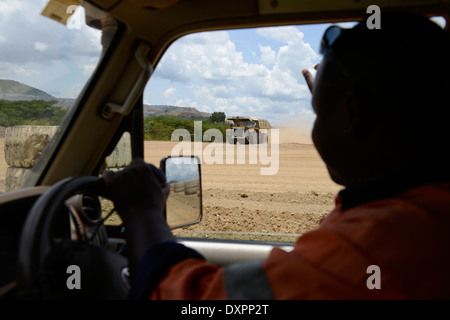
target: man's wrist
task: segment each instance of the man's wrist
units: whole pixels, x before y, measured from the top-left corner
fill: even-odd
[[[156,243],[161,241],[165,241],[174,238],[171,231],[161,210],[153,208],[149,209],[137,208],[130,209],[124,217],[123,222],[128,235],[137,236],[141,237],[141,240],[146,239],[146,242]]]
[[[119,214],[124,222],[125,223],[132,222],[130,221],[145,219],[143,220],[154,219],[164,219],[163,212],[162,208],[158,206],[132,206],[119,210]]]

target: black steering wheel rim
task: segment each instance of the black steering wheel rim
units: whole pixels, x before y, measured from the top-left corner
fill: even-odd
[[[54,256],[57,251],[71,256],[72,261],[75,265],[80,258],[80,264],[92,270],[81,271],[81,277],[86,276],[90,281],[83,281],[88,284],[88,288],[82,288],[80,292],[70,291],[69,297],[92,297],[96,299],[117,299],[126,298],[129,286],[124,276],[124,271],[127,266],[127,258],[113,252],[107,248],[71,241],[55,242],[51,235],[55,220],[64,211],[65,201],[72,196],[78,194],[94,194],[108,198],[105,194],[104,180],[98,177],[90,176],[81,177],[71,177],[61,180],[39,197],[31,209],[25,221],[19,243],[17,288],[19,298],[32,299],[53,298],[59,294],[48,290],[49,276],[46,267],[50,256]],[[106,275],[111,277],[110,281],[106,280]],[[105,288],[93,287],[96,284]],[[95,264],[88,261],[83,260],[94,260]],[[59,270],[60,274],[66,270]]]

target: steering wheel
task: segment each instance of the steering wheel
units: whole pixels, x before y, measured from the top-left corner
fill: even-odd
[[[82,237],[74,240],[72,236],[74,229],[84,230],[83,220],[71,216],[67,200],[79,195],[101,196],[106,198],[103,179],[92,176],[66,178],[55,184],[39,197],[31,209],[24,224],[19,244],[17,291],[17,298],[22,299],[126,299],[129,290],[127,261],[125,257],[111,250],[101,241],[96,241],[91,237]],[[102,227],[107,241],[106,231],[104,231],[103,220],[101,216],[94,227],[94,233]]]

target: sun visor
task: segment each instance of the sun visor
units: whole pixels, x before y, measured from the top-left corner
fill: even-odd
[[[43,10],[41,14],[49,18],[65,25],[66,25],[69,18],[75,11],[78,6],[82,4],[83,0],[50,0],[46,6]]]

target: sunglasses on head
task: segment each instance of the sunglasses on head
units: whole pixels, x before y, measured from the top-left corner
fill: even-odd
[[[319,50],[320,54],[325,55],[332,57],[334,63],[340,67],[341,74],[348,79],[350,84],[356,87],[359,82],[357,74],[349,72],[348,66],[344,63],[339,55],[338,56],[333,47],[338,39],[342,37],[346,33],[352,32],[353,29],[344,29],[336,25],[332,25],[326,29],[322,38]],[[316,71],[318,66],[316,66]]]
[[[342,28],[333,25],[327,28],[322,38],[321,44],[319,50],[320,54],[325,54],[334,44],[339,37],[343,34],[344,30]]]

